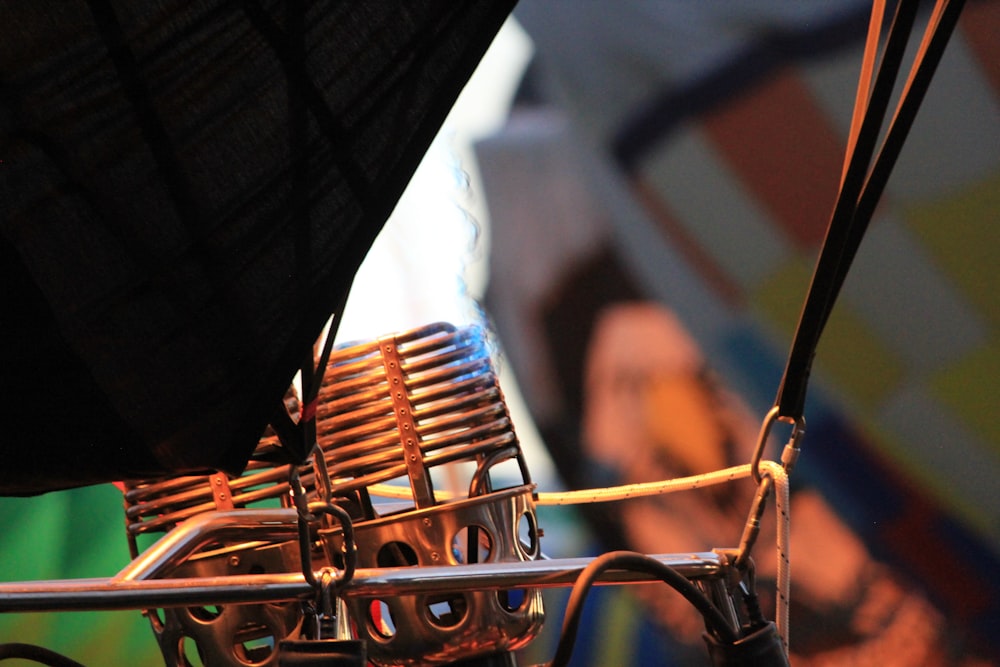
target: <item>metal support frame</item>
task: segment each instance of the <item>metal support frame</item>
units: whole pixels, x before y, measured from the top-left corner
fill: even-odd
[[[169,576],[172,571],[201,549],[225,536],[238,536],[254,544],[292,540],[297,538],[297,515],[295,509],[265,509],[207,513],[194,517],[171,531],[113,577],[0,583],[0,612],[94,611],[260,602],[311,598],[316,592],[302,573],[221,576],[205,578]],[[592,558],[567,558],[530,561],[423,567],[361,568],[339,592],[343,597],[424,594],[447,591],[501,590],[526,587],[546,588],[571,586]],[[688,578],[696,581],[725,580],[728,568],[725,558],[713,552],[654,555],[653,557]],[[609,569],[598,581],[607,584],[648,583],[656,579],[641,573]]]

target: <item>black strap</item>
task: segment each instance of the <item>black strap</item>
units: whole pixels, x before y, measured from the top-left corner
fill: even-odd
[[[308,112],[317,113],[317,106],[307,104],[307,99],[311,99],[307,73],[305,38],[305,7],[300,3],[291,3],[286,6],[284,35],[255,2],[245,2],[244,8],[258,29],[270,36],[270,42],[281,57],[288,81],[289,153],[291,158],[292,186],[289,203],[298,222],[299,233],[296,239],[297,266],[304,267],[309,266],[311,253],[308,219],[310,214],[309,201],[314,178],[309,169],[309,155],[306,149],[308,118]],[[302,392],[300,420],[293,422],[282,402],[271,424],[294,464],[301,465],[307,461],[317,440],[315,417],[318,397],[337,331],[348,296],[346,292],[337,303],[318,359],[314,359],[314,351],[311,347],[300,368]],[[300,298],[303,305],[309,302],[312,287],[302,275]],[[345,169],[345,177],[361,182],[351,169]]]
[[[841,186],[798,325],[776,400],[779,418],[797,421],[803,416],[806,389],[814,355],[821,334],[921,103],[960,14],[964,0],[937,0],[895,112],[873,166],[869,169],[884,116],[888,106],[919,3],[915,0],[900,0],[886,42],[882,59],[869,95],[869,84],[882,27],[881,15],[884,2],[875,3],[855,107],[854,121],[849,139]]]

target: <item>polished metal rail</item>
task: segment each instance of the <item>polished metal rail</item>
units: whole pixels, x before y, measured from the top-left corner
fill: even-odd
[[[36,612],[134,609],[275,601],[311,597],[316,593],[300,573],[287,573],[199,578],[129,579],[111,578],[35,581],[0,584],[0,612]],[[581,571],[592,561],[589,557],[532,561],[446,566],[358,569],[352,580],[340,591],[343,596],[375,597],[457,591],[560,587],[571,586]],[[713,553],[657,555],[653,557],[691,579],[709,579],[718,577],[724,568],[721,558]],[[653,580],[647,574],[610,569],[600,577],[600,583],[647,583]]]
[[[168,574],[205,546],[224,538],[241,537],[253,544],[295,539],[297,532],[297,516],[293,509],[241,510],[214,512],[193,517],[163,537],[112,578],[101,578],[0,583],[0,612],[33,612],[134,609],[275,601],[314,596],[315,591],[301,573],[252,574],[208,577],[172,577]],[[360,568],[339,592],[344,597],[377,597],[462,591],[572,586],[580,572],[591,562],[590,557],[423,567]],[[713,552],[657,555],[653,557],[691,580],[719,579],[726,569],[724,558]],[[643,583],[653,581],[647,574],[610,569],[599,578],[600,583]]]

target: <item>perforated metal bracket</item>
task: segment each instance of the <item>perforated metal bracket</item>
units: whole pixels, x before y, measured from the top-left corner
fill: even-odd
[[[394,336],[380,339],[379,348],[389,387],[394,413],[409,479],[415,503],[418,508],[434,507],[435,502],[432,482],[425,466],[412,405],[407,392],[398,347]]]

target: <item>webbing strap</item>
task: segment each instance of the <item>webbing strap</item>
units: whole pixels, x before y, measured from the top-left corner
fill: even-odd
[[[960,14],[965,0],[937,0],[930,17],[894,114],[872,167],[872,158],[919,4],[918,0],[899,0],[880,63],[871,84],[883,24],[884,0],[877,0],[874,4],[841,183],[826,235],[797,327],[788,360],[775,403],[780,419],[798,421],[803,415],[806,389],[816,348],[824,327],[921,103]]]

